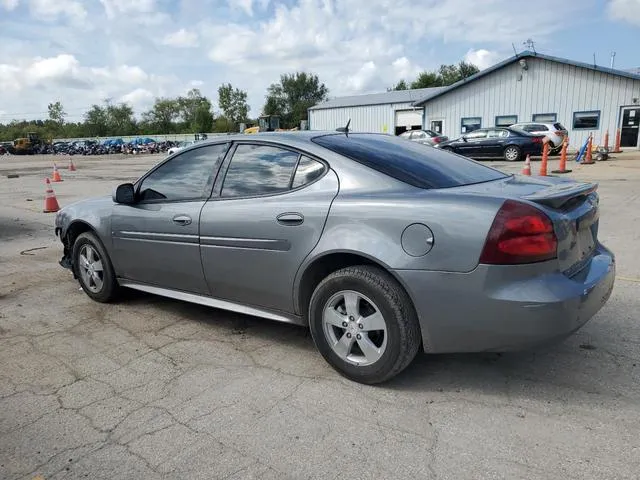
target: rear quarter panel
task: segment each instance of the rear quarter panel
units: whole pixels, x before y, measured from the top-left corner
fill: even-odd
[[[500,199],[442,191],[426,191],[415,188],[411,192],[369,196],[363,193],[341,192],[333,203],[321,240],[306,261],[310,263],[319,256],[337,252],[348,252],[361,254],[379,262],[391,269],[413,269],[458,272],[469,272],[476,267],[487,234],[495,216],[502,203]],[[433,246],[427,254],[417,257],[404,252],[401,241],[403,230],[415,223],[425,224],[432,231],[434,240]]]

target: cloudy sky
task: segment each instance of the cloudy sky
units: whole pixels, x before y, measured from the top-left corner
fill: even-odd
[[[598,65],[609,65],[611,52],[616,51],[616,68],[640,67],[640,0],[204,0],[0,0],[0,123],[5,123],[13,118],[45,118],[48,102],[61,100],[71,121],[81,120],[87,106],[107,98],[132,104],[138,113],[149,107],[157,96],[177,96],[196,86],[215,102],[219,84],[228,82],[249,92],[250,114],[259,115],[267,86],[279,78],[280,73],[305,70],[317,73],[330,89],[331,96],[381,91],[402,78],[412,79],[419,71],[466,59],[484,68],[513,54],[512,42],[520,51],[525,40],[532,37],[539,52],[591,63],[595,52]]]

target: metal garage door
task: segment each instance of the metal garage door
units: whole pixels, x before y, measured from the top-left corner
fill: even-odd
[[[417,129],[422,128],[422,121],[423,109],[417,109],[415,110],[400,110],[395,112],[395,126],[396,134],[401,133],[406,130]]]

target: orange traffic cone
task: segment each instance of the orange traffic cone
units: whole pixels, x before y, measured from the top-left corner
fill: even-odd
[[[615,144],[614,149],[611,153],[622,153],[621,146],[621,131],[619,127],[616,132]]]
[[[548,157],[549,155],[549,146],[548,141],[545,141],[543,146],[543,150],[542,159],[540,165],[539,176],[547,176]]]
[[[52,178],[51,181],[54,182],[61,182],[63,181],[57,168],[56,164],[54,162]]]
[[[59,211],[60,209],[59,205],[56,198],[55,193],[51,185],[49,178],[45,178],[45,183],[46,187],[45,192],[45,196],[43,212],[46,213],[53,213]]]
[[[581,164],[587,164],[587,165],[596,163],[595,162],[592,156],[593,142],[593,138],[591,134],[588,139],[588,142],[586,151],[585,156],[582,161]]]
[[[69,163],[68,170],[71,171],[76,171],[76,168],[71,158],[69,159]]]
[[[557,170],[553,170],[552,173],[559,174],[570,173],[572,170],[566,168],[567,155],[568,143],[568,137],[565,137],[563,142],[559,167]]]
[[[527,154],[524,166],[521,173],[522,175],[531,176],[531,169],[530,156],[531,155]]]

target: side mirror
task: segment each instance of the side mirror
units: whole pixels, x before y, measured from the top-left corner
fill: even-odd
[[[133,184],[129,183],[125,183],[118,186],[115,191],[113,195],[113,202],[121,204],[133,204],[135,201],[135,192]]]

